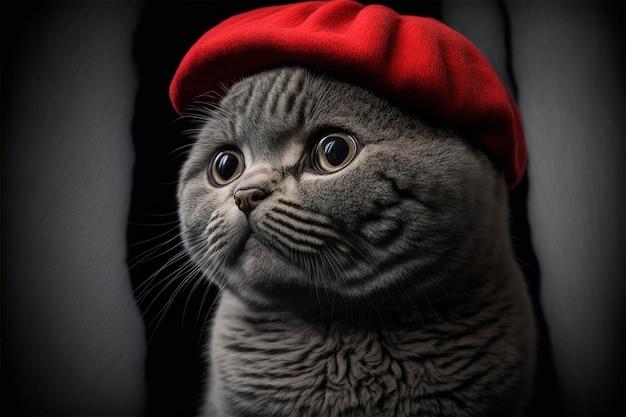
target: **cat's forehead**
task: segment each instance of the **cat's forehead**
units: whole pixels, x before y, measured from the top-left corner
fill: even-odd
[[[362,145],[387,140],[398,135],[398,130],[408,133],[418,134],[423,128],[418,119],[405,115],[400,109],[368,90],[327,73],[322,73],[303,67],[283,67],[255,74],[245,78],[229,88],[205,124],[200,137],[201,141],[213,151],[220,146],[232,146],[249,151],[259,158],[271,159],[272,155],[289,151],[300,152],[327,134],[341,132],[353,135]]]
[[[269,71],[248,77],[233,85],[227,92],[214,110],[202,129],[201,139],[209,145],[224,145],[228,144],[242,148],[245,147],[260,152],[264,149],[282,147],[292,136],[314,124],[315,115],[313,110],[316,100],[309,87],[310,83],[304,71],[294,69]]]
[[[239,121],[242,128],[261,129],[265,127],[285,130],[289,130],[311,121],[315,116],[314,108],[318,99],[316,91],[319,87],[319,82],[315,77],[311,77],[307,72],[299,68],[286,68],[259,73],[249,77],[234,85],[220,104],[234,118]]]
[[[348,128],[358,118],[360,110],[369,98],[358,96],[364,92],[353,86],[348,85],[326,74],[317,73],[302,67],[285,67],[254,74],[234,84],[220,102],[218,114],[222,116],[218,123],[228,128],[228,133],[233,140],[242,137],[263,142],[281,140],[298,133],[305,133],[333,126]]]

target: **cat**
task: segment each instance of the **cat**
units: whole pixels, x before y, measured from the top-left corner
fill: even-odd
[[[181,233],[191,260],[221,289],[207,348],[210,366],[203,415],[223,417],[258,416],[467,416],[520,414],[529,399],[534,371],[535,343],[534,321],[525,282],[512,254],[507,215],[507,188],[503,175],[485,154],[452,130],[433,126],[368,89],[341,78],[299,66],[286,66],[255,73],[232,85],[217,104],[197,108],[203,122],[181,172],[178,191]]]

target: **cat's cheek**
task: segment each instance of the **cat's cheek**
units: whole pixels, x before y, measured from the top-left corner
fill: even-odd
[[[377,208],[374,204],[375,201],[384,200],[386,196],[376,188],[376,180],[365,170],[358,167],[348,167],[345,171],[326,176],[320,176],[303,179],[299,192],[298,198],[312,211],[323,214],[342,226],[352,231],[356,231],[363,218],[368,216],[372,213],[376,212]]]

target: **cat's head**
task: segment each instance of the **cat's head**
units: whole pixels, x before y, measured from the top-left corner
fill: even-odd
[[[441,294],[471,278],[506,231],[506,185],[502,175],[484,154],[451,130],[432,128],[364,88],[299,67],[284,67],[259,73],[234,84],[220,102],[209,110],[182,172],[179,187],[179,211],[183,238],[194,262],[221,287],[230,290],[252,305],[283,308],[350,308],[360,306],[377,309],[406,305],[424,294]]]

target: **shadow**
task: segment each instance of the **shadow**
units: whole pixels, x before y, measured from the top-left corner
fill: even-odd
[[[527,203],[529,186],[528,174],[525,174],[523,179],[517,187],[509,192],[510,225],[514,254],[522,272],[525,276],[532,302],[537,328],[537,358],[534,393],[533,401],[527,411],[528,416],[552,416],[563,415],[561,393],[553,360],[551,343],[547,324],[541,306],[541,277],[539,264],[532,246],[532,236],[528,219]]]

